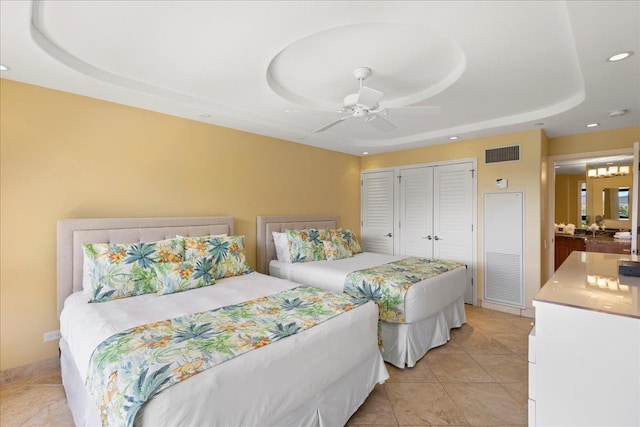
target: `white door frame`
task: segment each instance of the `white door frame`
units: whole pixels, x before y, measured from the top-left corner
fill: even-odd
[[[546,236],[543,247],[547,249],[547,275],[543,279],[541,285],[545,283],[553,275],[555,267],[554,257],[555,251],[555,231],[554,227],[555,219],[555,166],[556,162],[560,161],[584,159],[588,158],[605,157],[620,155],[634,155],[633,148],[626,148],[624,149],[617,149],[593,152],[577,153],[561,155],[549,156],[547,164],[548,190],[548,228],[546,231]]]

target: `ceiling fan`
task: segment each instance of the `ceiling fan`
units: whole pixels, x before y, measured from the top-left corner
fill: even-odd
[[[367,87],[363,85],[364,80],[371,75],[372,71],[369,67],[359,67],[354,69],[353,73],[355,78],[359,81],[359,89],[358,93],[348,94],[343,101],[343,107],[336,112],[347,114],[331,122],[314,132],[317,133],[325,131],[349,119],[360,118],[374,127],[383,132],[388,132],[396,128],[394,124],[384,118],[388,113],[408,115],[437,114],[441,111],[441,107],[425,106],[393,107],[385,108],[380,106],[379,102],[383,96],[383,92]]]

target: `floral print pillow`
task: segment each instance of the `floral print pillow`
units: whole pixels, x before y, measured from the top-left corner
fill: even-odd
[[[156,242],[117,244],[104,243],[82,244],[85,258],[85,265],[88,269],[91,283],[91,297],[90,302],[101,302],[143,294],[156,292],[157,278],[153,265],[157,263],[182,260],[184,256],[184,247],[181,239],[173,239]]]
[[[251,273],[253,271],[247,263],[244,245],[245,236],[207,236],[205,237],[184,237],[185,253],[185,259],[188,261],[196,258],[211,257],[213,265],[214,280]]]
[[[326,259],[324,248],[323,241],[332,240],[328,229],[306,229],[304,230],[285,230],[290,246],[290,254],[292,263],[301,262],[306,262],[322,260]]]
[[[349,229],[340,229],[336,230],[342,235],[342,239],[350,246],[352,254],[357,254],[362,253],[361,247],[357,239],[356,233]]]
[[[180,262],[155,263],[154,267],[157,277],[157,293],[161,295],[185,291],[211,285],[215,283],[213,272],[213,262],[211,257],[202,257]]]
[[[337,260],[342,259],[349,258],[353,256],[350,248],[343,245],[336,242],[333,239],[328,241],[323,241],[325,256],[327,260]]]

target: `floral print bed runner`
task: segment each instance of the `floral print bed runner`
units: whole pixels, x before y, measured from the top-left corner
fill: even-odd
[[[344,291],[358,299],[364,301],[373,300],[379,305],[379,316],[381,320],[396,323],[403,323],[405,318],[404,307],[404,297],[409,288],[414,284],[423,280],[465,265],[464,263],[445,260],[411,257],[366,269],[351,272],[345,279]]]
[[[346,294],[338,294],[307,286],[300,286],[279,293],[237,304],[135,327],[110,337],[100,344],[93,352],[86,384],[97,405],[103,426],[131,426],[140,407],[154,394],[169,386],[234,357],[312,327],[364,303]]]

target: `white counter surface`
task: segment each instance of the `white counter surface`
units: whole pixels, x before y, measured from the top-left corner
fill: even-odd
[[[541,289],[534,299],[534,307],[537,301],[563,305],[579,308],[635,318],[640,318],[640,277],[624,276],[618,276],[618,260],[625,260],[640,261],[639,257],[635,255],[627,255],[574,251]]]

